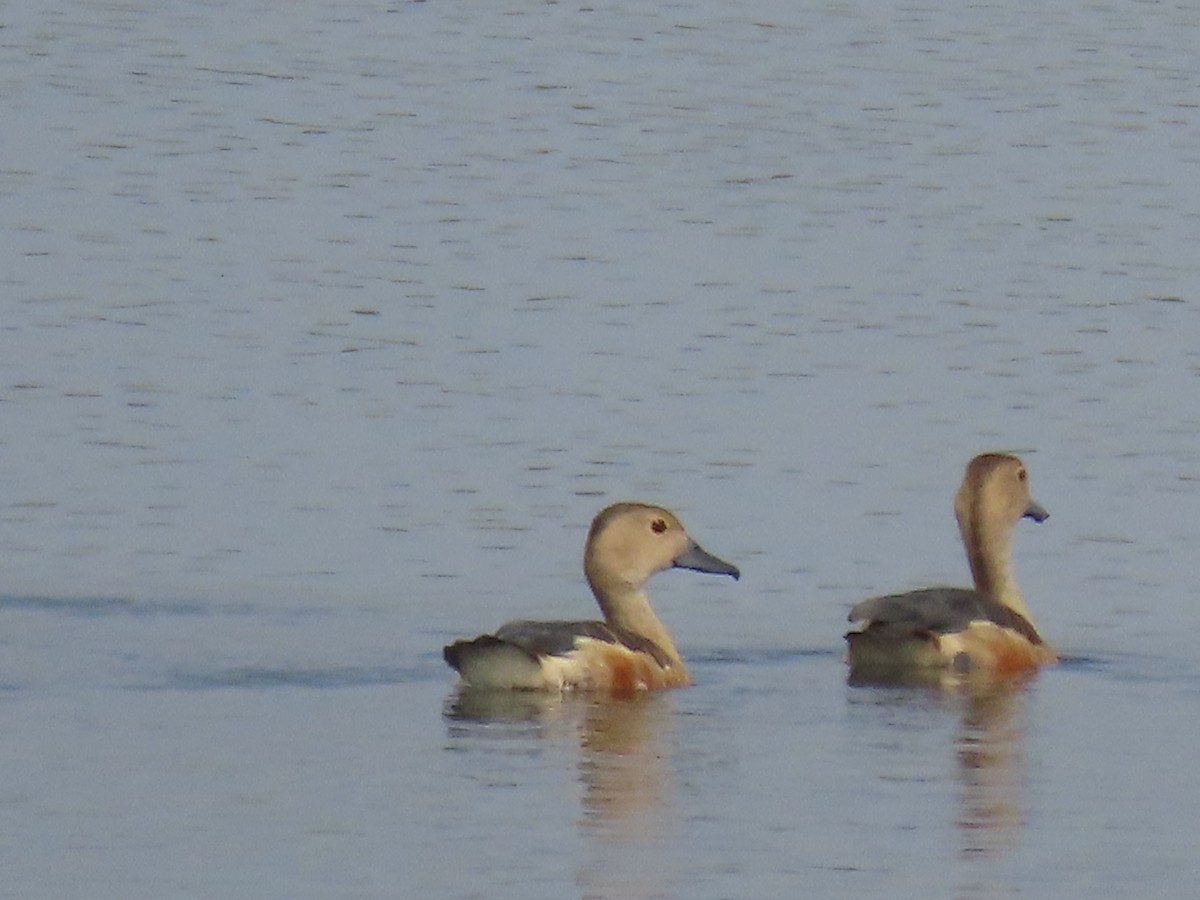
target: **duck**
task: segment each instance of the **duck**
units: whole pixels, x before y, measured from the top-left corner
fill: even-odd
[[[586,579],[603,614],[603,621],[510,621],[492,633],[447,644],[442,653],[447,664],[459,673],[461,685],[476,689],[555,691],[578,689],[630,696],[638,692],[691,685],[692,679],[674,642],[651,606],[644,585],[653,575],[673,567],[740,578],[739,568],[705,551],[687,532],[677,516],[663,507],[639,502],[619,502],[605,508],[594,517],[586,537],[583,563]]]
[[[1049,517],[1048,511],[1031,497],[1027,468],[1018,456],[1005,453],[982,453],[969,462],[953,503],[975,588],[933,587],[869,598],[852,606],[848,620],[862,624],[845,635],[852,679],[920,673],[998,677],[1021,676],[1056,661],[1057,657],[1038,631],[1016,581],[1010,557],[1013,527],[1024,517],[1040,524]]]

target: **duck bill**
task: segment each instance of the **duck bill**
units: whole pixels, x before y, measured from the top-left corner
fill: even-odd
[[[740,576],[740,572],[737,567],[707,552],[692,540],[686,549],[673,560],[673,566],[711,574],[728,575],[737,580]]]
[[[1036,501],[1030,500],[1029,504],[1023,514],[1023,517],[1029,518],[1038,523],[1042,522],[1049,517],[1049,512]]]

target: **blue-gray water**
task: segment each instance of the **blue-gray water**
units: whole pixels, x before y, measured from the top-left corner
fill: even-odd
[[[1200,872],[1196,564],[1200,551],[1200,12],[1182,4],[571,3],[335,3],[15,3],[0,28],[0,304],[0,895],[26,898],[299,897],[1191,897]],[[604,503],[632,497],[672,506],[706,548],[742,566],[742,582],[669,572],[652,589],[698,684],[624,705],[524,698],[499,709],[456,697],[440,645],[515,617],[591,615],[578,557],[589,519]],[[967,578],[949,504],[967,458],[983,449],[1020,450],[1050,520],[1018,528],[1018,573],[1037,622],[1066,659],[1019,690],[975,697],[847,686],[840,651],[848,604],[872,592]]]

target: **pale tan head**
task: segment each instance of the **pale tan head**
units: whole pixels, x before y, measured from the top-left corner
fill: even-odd
[[[689,537],[679,519],[671,512],[660,507],[639,503],[626,502],[612,505],[601,511],[592,522],[585,549],[584,563],[586,578],[599,599],[609,596],[639,591],[646,581],[655,573],[674,567],[687,568],[709,573],[730,575],[736,579],[740,574],[736,567],[708,553]]]
[[[955,500],[955,512],[961,528],[971,527],[986,530],[992,527],[1010,528],[1024,516],[1040,523],[1048,517],[1046,510],[1031,497],[1028,474],[1024,463],[1016,456],[997,453],[987,453],[975,457],[968,465]]]
[[[1047,511],[1031,497],[1027,470],[1020,458],[1007,454],[989,453],[977,456],[969,463],[955,499],[955,511],[976,588],[1028,618],[1028,611],[1017,587],[1011,566],[1011,533],[1015,524],[1025,516],[1039,523],[1048,517]]]
[[[677,517],[668,510],[652,505],[626,502],[615,504],[601,511],[593,520],[585,547],[584,566],[587,579],[607,624],[638,636],[652,643],[666,660],[670,684],[690,684],[690,676],[674,643],[651,607],[643,589],[648,578],[665,569],[678,567],[738,578],[740,573],[736,567],[708,553],[689,537]]]

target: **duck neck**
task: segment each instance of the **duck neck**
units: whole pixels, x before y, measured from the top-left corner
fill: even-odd
[[[979,523],[960,523],[960,530],[976,589],[1021,616],[1032,625],[1031,615],[1017,584],[1011,561],[1011,539],[1010,530],[1005,528],[987,528]]]
[[[623,585],[604,585],[589,579],[594,594],[608,624],[614,628],[630,632],[651,641],[671,659],[673,665],[683,668],[682,659],[666,629],[653,610],[645,592]]]

